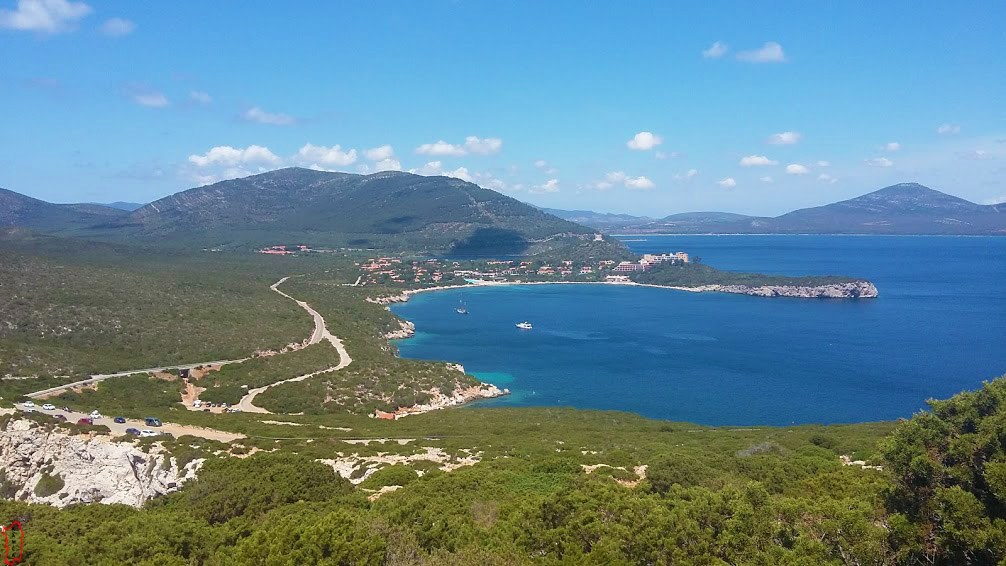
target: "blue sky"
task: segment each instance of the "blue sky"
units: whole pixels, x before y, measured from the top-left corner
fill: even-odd
[[[769,214],[849,198],[896,182],[915,181],[982,203],[1006,199],[1006,2],[752,3],[396,2],[112,2],[52,0],[0,0],[0,185],[50,201],[148,201],[207,182],[295,164],[358,173],[392,168],[461,177],[538,205],[652,215],[698,210]]]

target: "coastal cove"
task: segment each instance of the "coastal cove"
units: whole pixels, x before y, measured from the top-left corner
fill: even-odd
[[[566,406],[629,411],[652,417],[717,425],[773,425],[872,421],[911,416],[929,397],[945,397],[1006,372],[1006,287],[1006,238],[807,236],[629,236],[624,241],[637,253],[684,250],[719,269],[785,275],[832,274],[868,278],[881,290],[877,300],[828,300],[755,297],[722,293],[699,293],[626,285],[550,285],[484,286],[415,294],[408,302],[392,305],[392,311],[416,324],[416,336],[396,342],[402,357],[458,362],[480,379],[511,390],[512,395],[475,404],[479,406]],[[462,296],[471,314],[462,317],[453,312]],[[513,327],[517,321],[530,320],[535,328],[527,333]]]

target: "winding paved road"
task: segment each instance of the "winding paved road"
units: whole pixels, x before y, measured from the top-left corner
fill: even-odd
[[[278,289],[278,287],[290,277],[284,277],[270,287],[275,292],[294,301],[314,318],[315,328],[308,344],[316,344],[326,339],[338,352],[340,359],[339,364],[325,369],[267,385],[263,387],[252,389],[239,401],[238,406],[242,412],[271,414],[271,412],[255,405],[253,402],[256,396],[268,389],[285,383],[298,382],[320,374],[336,371],[349,365],[352,360],[340,339],[330,333],[323,317],[306,302],[298,300]]]

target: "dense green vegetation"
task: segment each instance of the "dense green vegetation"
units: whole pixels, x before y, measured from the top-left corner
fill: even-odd
[[[593,563],[994,564],[1006,557],[1001,470],[1005,461],[1006,380],[998,380],[977,391],[932,404],[933,410],[901,423],[881,441],[889,425],[736,430],[651,421],[628,415],[577,411],[449,411],[431,418],[416,417],[414,428],[436,427],[439,419],[484,423],[466,441],[491,449],[478,464],[448,472],[426,469],[420,478],[403,466],[388,466],[355,490],[306,449],[209,460],[195,482],[138,510],[121,506],[81,505],[62,510],[16,502],[0,502],[0,514],[27,517],[29,564],[254,564],[353,563],[432,564]],[[857,454],[885,467],[883,471],[841,465],[838,454]],[[402,484],[401,488],[368,503],[363,489]],[[629,474],[584,471],[587,462],[625,467]],[[490,447],[498,440],[508,445],[501,453]],[[648,465],[641,482],[633,469]],[[503,418],[522,412],[527,419]]]
[[[238,364],[229,364],[221,367],[219,371],[212,371],[193,383],[207,390],[200,395],[201,400],[217,403],[237,403],[248,390],[333,367],[339,364],[339,354],[330,343],[324,341],[298,350],[281,354],[254,358]]]
[[[633,274],[632,278],[635,282],[658,285],[693,287],[707,285],[740,285],[753,286],[776,285],[799,286],[814,286],[847,283],[857,279],[841,276],[806,276],[798,277],[736,272],[718,270],[707,265],[695,262],[681,265],[660,264],[648,271]]]
[[[274,349],[305,338],[311,331],[311,319],[294,303],[269,290],[269,285],[296,268],[288,260],[280,264],[273,258],[195,252],[175,254],[49,238],[0,238],[0,362],[0,376],[68,376],[243,357],[258,349]]]

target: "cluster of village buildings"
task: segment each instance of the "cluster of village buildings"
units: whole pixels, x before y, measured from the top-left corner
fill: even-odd
[[[257,253],[273,255],[290,255],[298,253],[311,251],[309,247],[305,245],[276,245],[261,249]]]
[[[639,271],[645,271],[660,263],[683,264],[689,263],[689,255],[683,251],[671,254],[646,254],[637,262],[602,260],[576,261],[567,259],[554,262],[538,260],[511,260],[455,261],[438,259],[420,260],[405,260],[393,257],[372,258],[360,264],[362,275],[361,284],[435,284],[460,283],[464,280],[505,281],[522,280],[526,281],[563,280],[628,281],[628,274]]]

